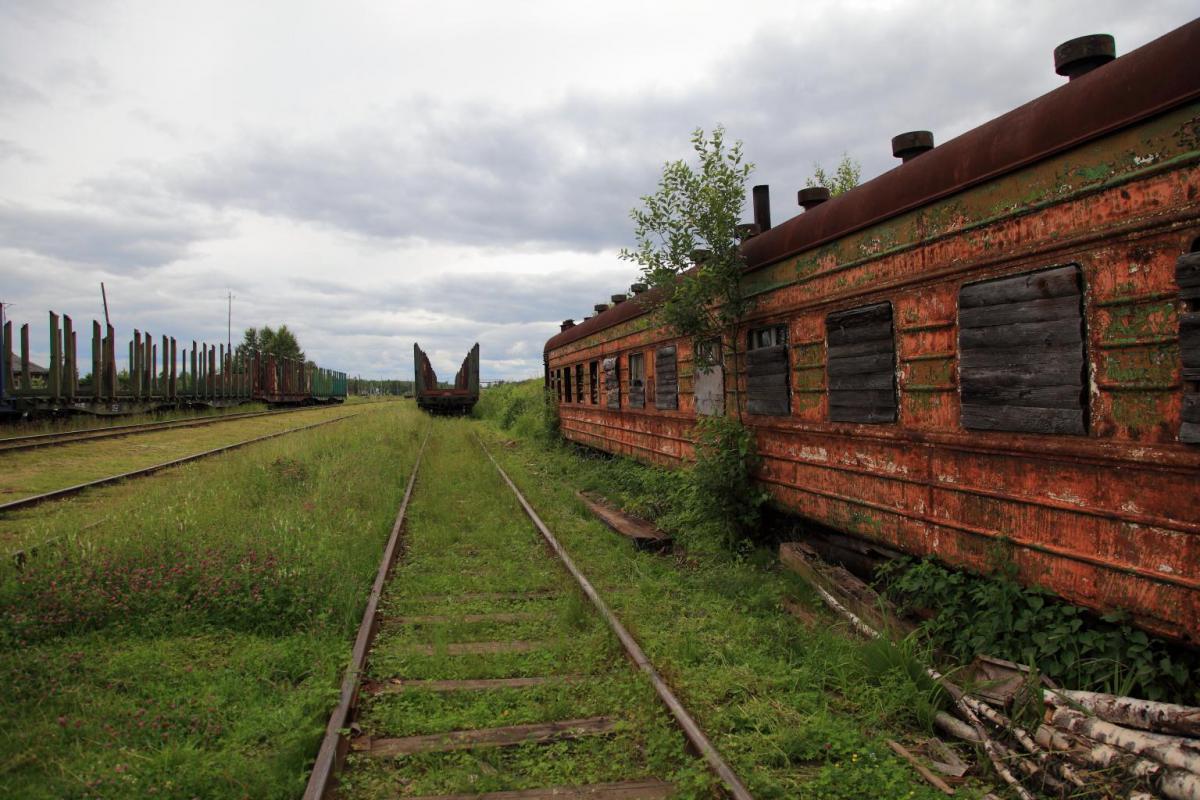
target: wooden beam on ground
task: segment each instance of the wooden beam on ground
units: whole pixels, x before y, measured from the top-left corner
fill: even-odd
[[[874,589],[842,567],[830,564],[822,560],[814,550],[803,542],[785,542],[780,545],[779,556],[784,566],[809,582],[827,591],[857,616],[879,631],[897,632],[903,636],[912,631],[913,626],[900,620],[891,607]]]
[[[545,619],[545,615],[541,615],[528,612],[498,612],[493,613],[458,615],[417,615],[396,617],[388,621],[398,624],[413,625],[445,624],[452,623],[506,623],[530,621]]]
[[[418,596],[414,599],[424,602],[436,602],[449,600],[460,601],[470,601],[474,600],[487,601],[516,601],[530,599],[538,599],[552,597],[559,595],[560,591],[556,589],[545,589],[541,590],[507,592],[488,592],[427,594]]]
[[[532,789],[478,793],[413,797],[408,800],[664,800],[674,793],[674,785],[654,778],[583,786],[562,786]]]
[[[363,689],[372,694],[383,694],[407,691],[432,691],[436,692],[479,691],[515,688],[530,688],[550,684],[575,684],[583,682],[587,676],[573,675],[549,676],[482,679],[443,680],[421,679],[393,679],[381,682],[372,682],[364,684]]]
[[[488,747],[514,746],[533,743],[543,743],[610,734],[615,729],[617,720],[602,716],[580,719],[520,725],[486,729],[454,731],[438,734],[376,739],[364,736],[351,742],[351,749],[372,757],[391,757],[430,752],[445,752]]]
[[[575,492],[577,496],[598,519],[615,532],[632,540],[639,549],[668,550],[672,547],[672,540],[670,536],[647,521],[626,513],[598,495],[586,492]]]
[[[548,648],[549,644],[545,642],[523,641],[489,641],[483,642],[449,643],[444,646],[444,650],[433,644],[415,644],[409,646],[408,650],[411,654],[432,656],[443,652],[448,655],[468,655],[529,652],[535,650]]]

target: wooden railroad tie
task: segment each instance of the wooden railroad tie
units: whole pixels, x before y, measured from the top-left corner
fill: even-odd
[[[545,619],[545,615],[541,615],[530,612],[498,612],[496,613],[468,614],[456,616],[448,615],[416,615],[395,617],[387,621],[397,624],[408,625],[423,625],[465,623],[506,623],[530,621]]]
[[[674,788],[672,784],[656,779],[645,779],[583,786],[562,786],[532,789],[478,793],[413,797],[408,800],[664,800],[672,795]]]
[[[545,642],[521,641],[498,641],[451,643],[444,645],[444,651],[438,645],[430,644],[417,644],[409,645],[408,650],[409,654],[418,655],[433,656],[443,652],[447,655],[473,655],[528,652],[540,649],[548,649],[550,644]]]
[[[371,694],[383,694],[410,691],[453,692],[458,691],[482,691],[500,689],[527,688],[551,684],[577,684],[582,682],[587,676],[575,675],[524,677],[481,679],[438,680],[428,679],[393,679],[381,682],[370,682],[364,685],[364,690]]]
[[[391,738],[360,737],[351,742],[351,749],[371,757],[391,757],[430,752],[446,752],[487,747],[504,747],[535,743],[544,743],[610,734],[615,729],[617,721],[610,717],[601,716],[581,719],[473,730],[463,730],[436,734]]]
[[[418,596],[414,599],[423,602],[438,602],[450,600],[457,601],[470,601],[474,600],[487,601],[516,601],[530,599],[538,599],[558,596],[561,592],[556,589],[542,589],[540,590],[504,592],[481,592],[426,594]]]

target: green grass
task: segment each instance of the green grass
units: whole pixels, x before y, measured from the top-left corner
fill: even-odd
[[[840,620],[830,615],[800,579],[780,569],[772,551],[744,548],[735,555],[711,546],[716,537],[672,528],[678,539],[697,546],[678,556],[661,556],[642,552],[595,520],[574,495],[575,489],[594,489],[669,525],[687,517],[678,508],[684,475],[548,443],[541,433],[508,443],[518,423],[503,428],[505,402],[494,402],[488,441],[495,455],[631,632],[757,798],[940,797],[886,747],[885,738],[912,743],[929,734],[928,725],[935,699],[928,685],[911,674],[912,653],[883,653],[858,639]],[[818,622],[804,626],[781,609],[785,597],[803,604]],[[970,783],[959,790],[960,797],[978,797],[985,787]],[[516,419],[536,414],[527,403]]]
[[[383,548],[427,421],[405,402],[335,425],[286,437],[135,482],[106,498],[104,523],[72,534],[69,526],[83,521],[65,509],[51,516],[52,531],[67,537],[30,560],[22,572],[4,564],[0,584],[0,796],[17,798],[296,797],[304,786]]]

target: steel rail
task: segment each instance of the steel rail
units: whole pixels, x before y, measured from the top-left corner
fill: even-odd
[[[476,441],[513,492],[526,514],[618,638],[629,657],[649,678],[655,690],[691,743],[705,759],[710,767],[720,778],[734,800],[754,800],[751,794],[661,676],[635,639],[617,618],[584,574],[575,564],[566,551],[493,456],[476,432]]]
[[[350,717],[356,702],[362,673],[378,627],[378,606],[387,580],[398,554],[401,533],[424,451],[432,430],[431,426],[422,441],[380,564],[356,638],[349,663],[344,674],[338,703],[331,715],[303,797],[304,800],[321,800],[326,797],[349,748],[348,738],[341,733],[350,724]]]
[[[85,490],[118,482],[129,478],[140,477],[207,457],[289,434],[303,431],[330,424],[354,417],[359,414],[347,414],[335,418],[260,436],[142,468],[115,475],[102,478],[0,504],[0,513],[30,506],[80,493]]]
[[[204,426],[221,422],[265,416],[281,415],[317,409],[323,406],[306,406],[306,407],[276,411],[247,412],[232,414],[219,414],[198,418],[81,429],[69,431],[61,431],[0,438],[0,453],[32,449],[84,441],[89,441],[163,430]]]

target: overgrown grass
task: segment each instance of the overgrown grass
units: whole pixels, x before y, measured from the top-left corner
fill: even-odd
[[[939,699],[918,669],[924,655],[914,642],[892,651],[861,642],[827,612],[801,579],[779,570],[773,551],[746,546],[732,554],[720,544],[719,533],[696,531],[686,475],[519,436],[511,447],[502,444],[517,426],[503,427],[500,401],[481,412],[492,422],[498,458],[636,638],[758,798],[939,797],[887,748],[884,739],[910,740],[925,735]],[[672,558],[643,553],[596,521],[573,495],[576,489],[595,489],[655,519],[687,547],[686,554]],[[780,608],[786,597],[805,607],[815,622],[803,625]],[[958,790],[961,797],[979,797],[985,788],[971,783]]]
[[[648,683],[624,657],[615,639],[553,558],[472,436],[472,422],[437,418],[410,509],[404,560],[395,570],[384,599],[384,624],[372,653],[369,669],[374,680],[546,677],[552,682],[532,688],[439,693],[418,689],[367,697],[358,724],[374,737],[415,735],[608,715],[619,720],[618,731],[608,736],[552,744],[417,755],[395,760],[352,756],[342,783],[344,795],[360,798],[515,790],[527,788],[656,777],[676,783],[679,798],[712,798],[713,780],[697,759],[685,753],[683,735],[672,726]],[[515,642],[529,644],[528,651],[460,656],[447,650],[453,642]],[[513,620],[463,621],[463,614],[521,613]],[[404,622],[414,615],[446,617],[432,622]]]
[[[34,556],[20,572],[5,564],[0,582],[0,795],[15,798],[296,797],[303,788],[383,548],[426,422],[408,402],[138,481],[109,496],[103,523],[68,536],[69,525],[82,521],[66,511],[53,517],[60,543]]]

